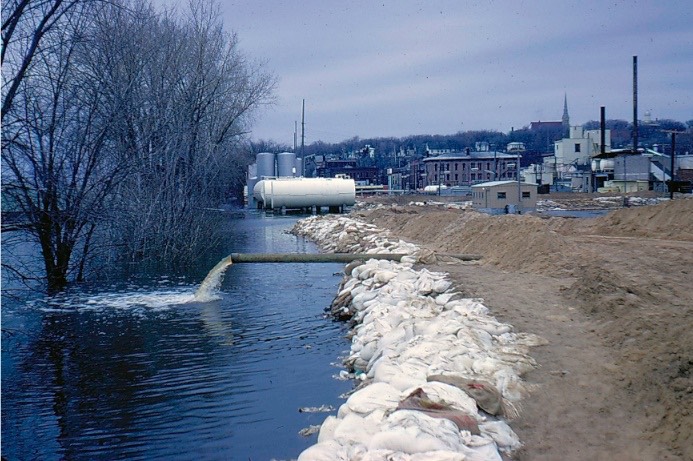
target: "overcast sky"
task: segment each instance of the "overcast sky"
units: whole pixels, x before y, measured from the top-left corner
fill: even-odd
[[[260,113],[251,137],[293,145],[294,121],[301,123],[301,100],[306,99],[306,144],[316,141],[335,142],[356,136],[363,138],[425,134],[452,134],[461,130],[491,129],[506,132],[538,120],[561,120],[564,97],[567,93],[571,125],[599,119],[600,105],[606,106],[607,118],[632,119],[632,58],[638,56],[639,116],[650,110],[653,118],[693,119],[693,8],[689,0],[619,1],[615,0],[547,1],[447,1],[223,0],[221,6],[225,28],[238,33],[242,50],[255,59],[266,61],[266,69],[278,77],[277,104]]]

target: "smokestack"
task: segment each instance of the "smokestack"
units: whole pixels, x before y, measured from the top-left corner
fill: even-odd
[[[638,145],[638,126],[637,103],[638,90],[637,87],[637,56],[633,56],[633,151],[637,153]]]
[[[605,146],[605,106],[601,106],[600,111],[600,152],[602,156],[606,153]]]

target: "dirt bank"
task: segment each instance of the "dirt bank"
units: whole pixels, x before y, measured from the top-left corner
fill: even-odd
[[[517,330],[540,334],[550,343],[533,351],[540,366],[525,377],[536,389],[524,402],[520,418],[511,423],[526,446],[514,456],[519,460],[630,460],[693,459],[693,331],[693,199],[682,199],[653,206],[642,206],[616,210],[603,217],[591,219],[548,218],[528,215],[491,217],[471,211],[432,206],[391,205],[375,209],[353,211],[353,215],[391,230],[394,234],[438,252],[483,254],[482,263],[441,262],[435,269],[449,272],[459,289],[470,296],[482,297],[500,320],[513,324]]]

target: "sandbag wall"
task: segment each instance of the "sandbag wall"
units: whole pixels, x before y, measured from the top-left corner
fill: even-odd
[[[513,332],[512,326],[495,321],[481,300],[464,298],[456,293],[446,274],[413,267],[420,259],[432,257],[415,245],[390,237],[389,232],[348,217],[316,216],[298,222],[292,232],[316,240],[326,252],[409,253],[400,263],[383,260],[371,260],[349,264],[331,310],[334,316],[353,322],[351,351],[345,362],[350,376],[363,382],[339,409],[336,416],[328,416],[321,426],[317,443],[302,453],[298,460],[400,459],[405,460],[501,460],[500,452],[518,449],[520,442],[505,420],[515,415],[519,401],[527,390],[520,376],[536,365],[527,352],[530,346],[541,344],[543,339],[532,335]]]

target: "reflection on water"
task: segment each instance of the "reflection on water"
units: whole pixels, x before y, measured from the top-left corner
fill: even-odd
[[[339,396],[352,385],[332,378],[340,369],[332,365],[348,347],[344,327],[322,316],[334,295],[340,279],[332,274],[342,269],[340,264],[238,264],[227,268],[218,299],[200,303],[194,295],[209,265],[188,278],[166,278],[159,275],[133,283],[129,281],[44,298],[2,303],[2,454],[11,460],[106,459],[288,459],[296,456],[316,438],[298,436],[298,430],[323,421],[325,414],[299,413],[298,408],[326,405],[340,406]],[[230,252],[314,252],[312,245],[286,233],[295,218],[264,218],[262,214],[249,213],[246,218],[229,222],[230,240],[222,255],[209,256],[217,261]]]

